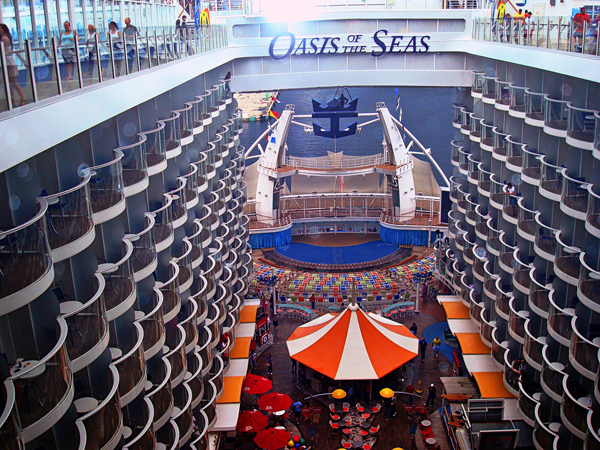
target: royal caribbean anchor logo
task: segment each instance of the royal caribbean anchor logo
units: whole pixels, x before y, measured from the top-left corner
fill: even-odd
[[[370,53],[374,57],[379,57],[385,54],[418,53],[425,53],[429,51],[429,44],[430,36],[420,36],[392,35],[383,29],[375,32],[370,39],[361,34],[352,34],[345,37],[333,36],[307,37],[297,40],[294,34],[289,32],[283,32],[273,37],[269,47],[269,55],[276,60],[281,60],[291,56],[297,56],[331,54]]]

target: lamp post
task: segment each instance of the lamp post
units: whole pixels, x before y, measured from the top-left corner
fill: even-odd
[[[412,396],[412,416],[410,425],[411,441],[411,448],[414,449],[415,447],[415,436],[416,426],[414,417],[416,403],[415,405],[415,397],[422,397],[414,392],[394,391],[389,388],[385,388],[380,391],[380,395],[385,398],[391,398],[398,394],[404,394]]]
[[[327,396],[331,395],[334,399],[339,400],[345,398],[347,394],[344,390],[340,389],[337,389],[330,393],[329,392],[325,393],[312,395],[308,397],[304,398],[304,400],[311,399],[311,400],[316,397]]]

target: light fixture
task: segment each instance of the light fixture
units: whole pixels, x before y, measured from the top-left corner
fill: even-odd
[[[345,398],[347,394],[344,390],[340,389],[336,389],[331,393],[332,397],[339,400]]]
[[[385,388],[380,391],[380,395],[385,398],[390,398],[394,397],[395,393],[394,391],[389,388]]]

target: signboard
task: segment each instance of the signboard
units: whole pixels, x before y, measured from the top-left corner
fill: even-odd
[[[428,53],[430,36],[425,35],[421,36],[414,35],[392,34],[383,28],[375,32],[372,36],[360,34],[352,34],[345,36],[325,36],[297,38],[291,32],[283,32],[273,37],[269,47],[269,55],[276,60],[281,60],[291,56],[299,56],[329,54],[345,54],[356,53],[369,54],[374,57],[379,57],[385,54]]]
[[[268,343],[269,339],[271,335],[270,331],[267,331],[260,336],[260,341],[259,346],[262,346]]]

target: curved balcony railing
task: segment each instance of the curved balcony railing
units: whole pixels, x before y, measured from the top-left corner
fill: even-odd
[[[549,295],[551,287],[551,284],[547,284],[547,281],[543,275],[538,279],[536,268],[530,272],[531,284],[531,289],[529,297],[529,306],[536,314],[545,319],[547,319],[550,305],[549,304]]]
[[[214,359],[214,363],[212,368],[209,373],[209,377],[210,381],[214,384],[216,393],[216,399],[218,400],[221,396],[223,392],[224,386],[223,380],[224,370],[224,364],[220,356],[216,355]]]
[[[197,176],[197,182],[196,180],[197,189],[199,194],[205,192],[208,187],[208,179],[207,174],[208,170],[207,165],[207,154],[200,152],[198,154],[198,160],[193,164],[198,167]]]
[[[493,138],[494,134],[493,131],[495,127],[492,125],[486,124],[484,119],[481,123],[481,136],[480,145],[483,150],[492,151],[493,149]]]
[[[461,132],[465,133],[469,133],[470,131],[471,112],[469,112],[466,108],[462,108],[460,112],[460,118]]]
[[[0,315],[7,314],[27,304],[35,299],[51,285],[54,277],[54,271],[48,238],[47,221],[48,202],[42,198],[37,198],[38,211],[34,217],[24,223],[6,231],[0,231],[0,278]]]
[[[212,338],[212,334],[209,328],[204,327],[201,331],[199,337],[199,343],[196,349],[196,353],[198,353],[201,358],[202,362],[202,377],[206,376],[212,366],[213,361],[212,344],[211,346]]]
[[[535,235],[536,227],[535,216],[537,211],[531,210],[525,207],[525,201],[522,197],[517,199],[517,218],[518,216],[517,228],[519,235],[530,241],[535,240]]]
[[[495,85],[495,102],[498,109],[508,110],[510,103],[510,92],[511,82],[501,81],[497,79]]]
[[[487,222],[488,228],[487,242],[486,243],[488,250],[497,256],[499,256],[500,248],[500,231],[494,228],[493,227],[493,219],[489,218]]]
[[[180,269],[175,260],[171,260],[169,263],[169,279],[163,283],[159,282],[156,283],[156,287],[161,291],[163,300],[162,306],[163,322],[168,323],[179,314],[181,307],[181,301],[179,279],[179,273]]]
[[[171,372],[171,367],[169,362],[165,356],[163,356],[162,360],[164,368],[160,381],[156,382],[151,391],[146,396],[151,400],[154,410],[154,428],[159,429],[169,420],[173,409],[173,398],[170,380]]]
[[[192,246],[192,249],[190,257],[191,259],[191,268],[194,269],[200,265],[203,259],[203,239],[209,234],[208,230],[204,229],[200,221],[197,218],[193,223],[194,231],[192,235],[187,237]]]
[[[496,313],[506,321],[510,321],[510,312],[511,314],[510,302],[512,299],[512,293],[510,290],[510,285],[502,285],[502,281],[499,277],[496,281],[496,285],[497,293],[495,305]]]
[[[526,144],[521,143],[516,141],[509,135],[506,139],[506,159],[507,165],[511,166],[510,169],[516,172],[522,172],[523,161],[522,152],[523,148]]]
[[[186,206],[187,210],[193,208],[198,202],[198,167],[194,164],[189,164],[188,168],[188,172],[189,173],[179,178],[186,179],[186,187],[182,194],[185,198]]]
[[[164,449],[173,450],[177,450],[180,436],[178,427],[174,420],[171,417],[167,422],[161,429],[156,432],[157,446]],[[172,414],[177,411],[173,406]]]
[[[525,310],[521,310],[516,304],[516,301],[513,297],[509,302],[509,331],[511,335],[515,340],[521,344],[524,344],[525,338],[525,323],[529,316],[529,312]]]
[[[153,308],[146,314],[139,310],[139,318],[138,320],[144,331],[144,337],[143,342],[145,359],[148,360],[159,352],[164,344],[166,337],[164,323],[162,313],[162,307],[163,299],[162,292],[156,288],[154,288],[153,293],[154,302],[149,304]]]
[[[209,287],[207,280],[202,274],[197,277],[198,281],[197,287],[198,285],[197,293],[192,296],[197,304],[198,306],[197,314],[196,319],[198,323],[202,323],[206,318],[208,313],[208,309],[207,294]]]
[[[540,404],[539,400],[540,394],[534,394],[534,396],[527,393],[522,383],[520,382],[518,383],[519,389],[519,394],[517,402],[517,405],[520,412],[524,417],[526,422],[531,426],[535,426],[535,409],[538,404]],[[538,397],[537,401],[535,397]]]
[[[521,173],[524,178],[524,181],[535,184],[539,184],[539,181],[541,177],[541,167],[540,154],[533,151],[528,151],[526,145],[521,148],[522,156],[522,169]]]
[[[100,274],[95,272],[95,292],[91,299],[84,304],[76,301],[72,301],[61,303],[61,313],[69,327],[69,337],[66,342],[67,350],[73,371],[76,372],[86,367],[99,357],[107,346],[109,337],[109,330],[103,295],[105,288],[105,278]],[[85,334],[81,332],[85,329]]]
[[[573,217],[581,220],[585,220],[588,207],[588,189],[589,183],[586,183],[584,179],[572,177],[567,175],[567,168],[561,169],[563,184],[562,182],[561,205],[561,210]]]
[[[510,195],[506,192],[503,198],[503,205],[502,210],[504,219],[508,222],[518,225],[518,217],[519,211],[517,206],[520,196],[514,195]]]
[[[188,315],[187,317],[181,320],[180,325],[184,329],[185,333],[185,342],[184,346],[186,354],[194,350],[197,344],[198,340],[198,330],[197,325],[198,305],[194,299],[190,297],[187,305],[186,312]]]
[[[109,364],[109,370],[112,375],[112,386],[106,398],[93,410],[78,419],[85,427],[87,437],[86,448],[104,449],[115,448],[121,438],[123,430],[123,420],[120,407],[118,390],[119,386],[119,373],[113,364]]]
[[[155,218],[153,214],[146,213],[145,216],[145,228],[138,233],[125,234],[125,238],[131,241],[134,247],[133,255],[131,259],[133,267],[135,281],[138,282],[142,280],[153,273],[157,266],[157,254],[155,244],[154,228],[155,222]]]
[[[483,119],[475,116],[475,113],[471,113],[470,116],[470,128],[469,126],[470,139],[479,142],[481,137],[481,129],[482,127],[481,122]]]
[[[497,127],[494,127],[493,132],[493,149],[492,151],[494,156],[498,159],[503,161],[506,159],[507,151],[507,139],[510,135],[509,134],[500,132]]]
[[[543,405],[540,403],[536,406],[535,411],[536,423],[533,432],[533,439],[536,449],[545,450],[552,450],[555,448],[555,444],[558,440],[558,434],[551,429],[552,424],[543,423],[540,418]]]
[[[184,328],[178,324],[173,333],[167,336],[167,344],[169,351],[165,354],[171,365],[171,386],[174,388],[180,384],[184,379],[187,368],[187,362],[185,350],[185,345],[186,337]]]
[[[563,390],[563,381],[565,366],[558,362],[552,362],[548,357],[548,346],[545,346],[542,351],[543,366],[540,381],[542,388],[550,397],[559,402],[562,402]]]
[[[490,191],[491,187],[491,180],[490,178],[492,174],[491,172],[487,171],[483,168],[483,164],[479,164],[478,177],[478,191],[483,195],[489,196]]]
[[[567,244],[563,241],[563,236],[561,231],[557,231],[555,235],[557,243],[557,245],[554,269],[556,274],[565,281],[573,285],[577,285],[581,267],[579,256],[581,252],[581,249]]]
[[[570,144],[586,149],[592,150],[593,146],[595,126],[596,122],[595,114],[595,110],[584,109],[575,107],[571,104],[567,102],[567,138]]]
[[[476,160],[474,155],[470,154],[467,158],[468,162],[468,177],[469,181],[473,184],[478,184],[479,174],[478,174],[480,162]]]
[[[449,182],[450,180],[450,194],[449,194],[451,201],[456,202],[457,202],[458,190],[460,183],[456,181],[455,176],[451,176]]]
[[[508,242],[505,241],[508,240],[508,236],[505,232],[501,232],[500,237],[500,247],[499,262],[502,269],[511,274],[514,273],[513,261],[514,253],[517,245],[512,245]]]
[[[490,100],[493,104],[495,97],[495,86],[498,78],[492,76],[488,76],[484,75],[483,77],[482,94],[482,98]]]
[[[523,87],[513,86],[515,85],[509,85],[509,114],[511,112],[515,113],[520,117],[521,113],[524,118],[526,109],[525,100],[525,92],[527,88]]]
[[[498,275],[494,274],[490,272],[490,263],[486,262],[484,265],[484,283],[483,288],[484,292],[491,300],[495,301],[498,295],[498,291],[496,285],[496,280],[498,279]]]
[[[216,405],[215,405],[217,397],[216,394],[217,394],[215,386],[213,382],[210,380],[205,383],[205,389],[204,396],[201,403],[201,409],[205,414],[207,418],[208,427],[215,423],[216,419]]]
[[[600,447],[600,419],[597,412],[591,411],[588,415],[587,421],[588,431],[585,441],[584,446],[584,450],[598,450]]]
[[[557,291],[552,290],[549,295],[550,305],[548,321],[547,323],[549,332],[555,340],[568,347],[570,344],[573,330],[572,330],[571,325],[572,319],[575,313],[575,310],[570,308],[562,308],[558,306],[554,300]]]
[[[179,114],[179,123],[180,127],[179,132],[179,138],[181,145],[186,145],[190,144],[193,140],[193,135],[194,123],[192,111],[193,107],[191,103],[185,103],[183,108],[172,112]]]
[[[534,244],[534,248],[539,255],[552,262],[554,261],[557,247],[556,232],[559,231],[545,225],[541,221],[541,213],[537,213],[535,218],[536,224],[536,231]]]
[[[177,447],[182,448],[189,440],[192,435],[194,425],[191,406],[192,398],[192,393],[190,387],[184,383],[183,389],[178,390],[174,400],[175,405],[172,413],[172,417],[179,431],[179,438]]]
[[[541,93],[536,93],[526,90],[524,94],[525,102],[525,121],[530,124],[539,126],[543,125],[545,114],[545,104],[544,100],[545,94]]]
[[[166,153],[168,159],[173,158],[181,153],[181,145],[180,134],[181,126],[180,115],[176,112],[172,112],[171,117],[158,121],[165,124],[164,133],[165,133]]]
[[[473,72],[473,81],[471,87],[471,93],[474,94],[479,94],[480,98],[483,91],[484,78],[485,74],[483,73],[479,73]]]
[[[125,210],[125,187],[123,179],[123,173],[122,164],[123,154],[118,150],[114,150],[115,158],[111,161],[89,168],[89,172],[91,176],[89,184],[90,188],[90,194],[94,223],[99,224],[107,221],[115,217]],[[83,177],[87,176],[87,170],[83,170],[80,174]]]
[[[466,213],[466,197],[467,193],[464,192],[462,187],[459,184],[457,191],[457,207],[462,214]]]
[[[573,331],[571,339],[571,344],[569,348],[569,359],[573,367],[581,374],[590,380],[595,381],[599,366],[598,354],[600,347],[600,338],[588,339],[583,331],[578,327],[578,317],[572,317],[572,327]],[[580,319],[579,324],[582,324],[582,319]]]
[[[531,325],[531,321],[527,320],[524,327],[525,333],[525,338],[523,350],[523,353],[528,363],[537,370],[541,372],[543,364],[542,351],[546,343],[546,338],[543,336],[537,337],[532,334],[530,330]]]
[[[166,169],[167,165],[166,146],[165,134],[164,132],[165,124],[161,122],[157,122],[155,129],[142,132],[141,134],[146,137],[146,163],[148,176],[151,176],[161,172]]]
[[[504,385],[513,395],[518,396],[519,392],[519,385],[520,373],[515,369],[512,366],[513,361],[510,360],[511,356],[510,350],[504,353]]]
[[[11,369],[10,376],[6,379],[11,383],[23,387],[17,394],[16,403],[24,406],[16,408],[14,417],[17,421],[21,438],[24,442],[30,442],[54,426],[63,416],[67,411],[72,401],[74,393],[72,370],[69,363],[66,345],[68,330],[68,325],[62,317],[58,317],[58,339],[51,351],[39,361],[18,359],[18,364]]]
[[[487,221],[491,218],[486,214],[482,214],[481,205],[477,205],[475,209],[475,229],[477,237],[487,242],[488,234]]]
[[[95,230],[91,205],[89,185],[91,174],[87,173],[78,185],[70,189],[51,195],[43,196],[48,204],[48,210],[46,217],[49,243],[52,250],[52,258],[55,263],[72,257],[91,245],[95,237]]]
[[[176,258],[176,262],[179,267],[179,288],[180,292],[187,291],[191,286],[193,281],[192,266],[192,245],[186,238],[182,242],[183,253],[180,257]]]
[[[15,387],[13,382],[9,380],[5,380],[2,387],[3,389],[2,396],[5,400],[3,410],[0,411],[0,434],[3,440],[3,448],[7,450],[20,450],[26,447],[20,435],[18,416]]]
[[[560,413],[564,425],[576,436],[580,439],[584,439],[587,431],[587,417],[591,409],[591,397],[586,396],[580,396],[584,391],[577,381],[570,379],[569,375],[563,376],[563,400],[561,404]],[[577,396],[574,395],[577,391]]]
[[[144,390],[146,381],[146,369],[143,345],[143,337],[144,339],[143,329],[138,322],[132,322],[137,334],[137,338],[133,344],[132,348],[125,352],[125,354],[113,362],[119,374],[119,394],[121,407],[124,407],[132,401]]]
[[[204,385],[202,375],[202,360],[200,356],[197,352],[193,352],[188,355],[188,362],[187,362],[189,378],[186,373],[186,378],[185,382],[190,388],[192,393],[191,400],[191,406],[193,410],[200,404],[204,391]]]
[[[593,311],[600,312],[600,271],[595,269],[598,263],[595,260],[592,264],[588,264],[588,259],[592,259],[587,253],[583,252],[579,256],[581,268],[580,269],[578,284],[578,297],[585,305]]]
[[[134,276],[133,265],[131,259],[134,249],[133,245],[129,239],[122,239],[122,251],[123,257],[117,263],[103,263],[98,266],[98,271],[105,278],[106,286],[103,293],[104,301],[107,312],[106,314],[109,321],[111,321],[125,313],[133,304],[136,300],[137,292]]]
[[[139,134],[140,140],[136,143],[121,147],[117,149],[123,154],[122,163],[124,189],[126,197],[137,194],[146,188],[149,184],[148,179],[146,146],[147,137],[143,134]]]
[[[157,253],[159,253],[171,245],[174,239],[173,222],[173,209],[172,204],[173,200],[171,196],[163,193],[162,206],[156,210],[150,212],[155,218],[154,232],[155,242],[155,246]]]
[[[530,276],[530,272],[532,265],[522,260],[524,259],[528,261],[533,260],[533,258],[526,257],[526,255],[521,255],[521,253],[518,249],[514,251],[514,259],[513,264],[514,268],[513,279],[513,285],[520,291],[527,295],[530,293],[531,287],[532,282]]]
[[[173,222],[173,228],[177,228],[185,223],[187,219],[187,212],[185,191],[186,187],[186,179],[178,178],[179,187],[173,189],[166,193],[171,197],[172,201],[171,206]]]
[[[494,328],[491,333],[492,342],[492,346],[491,355],[493,360],[499,368],[504,369],[504,356],[508,349],[507,346],[508,342],[500,342],[497,337],[498,329]]]
[[[145,423],[137,423],[140,421],[136,421],[136,426],[129,427],[133,432],[130,437],[125,440],[124,450],[156,450],[156,442],[153,425],[154,415],[154,408],[152,402],[148,397],[144,397],[144,401],[146,409],[144,416],[146,418]]]
[[[221,155],[221,149],[223,137],[220,133],[215,133],[214,139],[208,143],[209,153],[213,155],[214,163],[214,167],[217,168],[222,167],[223,163],[223,159]]]
[[[551,130],[555,132],[565,132],[560,134],[562,137],[566,137],[566,132],[568,124],[568,114],[567,101],[554,100],[547,96],[544,96],[544,128],[546,131]]]
[[[587,231],[591,234],[596,237],[600,237],[600,195],[596,194],[593,189],[592,184],[587,186],[588,195],[585,227]]]
[[[498,182],[496,179],[496,175],[492,175],[490,178],[491,185],[490,186],[490,202],[496,209],[501,210],[503,209],[504,201],[505,196],[507,195],[505,191],[505,183]]]
[[[458,166],[460,171],[464,174],[468,174],[468,166],[469,162],[468,157],[469,159],[470,154],[464,147],[460,147],[459,150],[459,164]]]
[[[192,122],[193,132],[194,135],[201,133],[204,129],[204,125],[203,120],[205,119],[203,110],[203,106],[204,96],[196,96],[195,99],[189,102],[192,106],[190,113]]]

